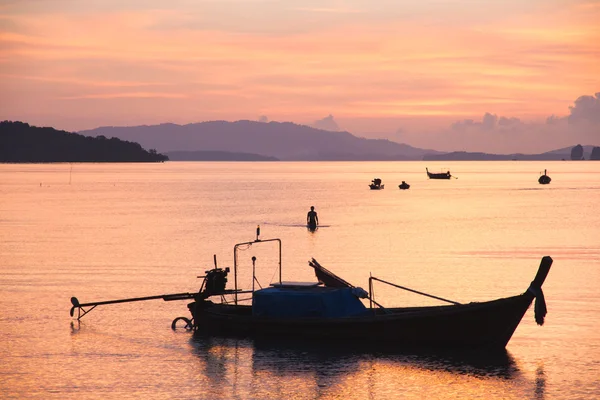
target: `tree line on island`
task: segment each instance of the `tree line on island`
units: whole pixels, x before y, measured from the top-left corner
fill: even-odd
[[[59,130],[48,127],[35,127],[23,122],[3,121],[0,125],[0,163],[37,163],[60,162],[161,162],[169,160],[168,156],[159,153],[154,149],[146,150],[138,143],[126,141],[116,138],[107,139],[103,136],[91,137]]]

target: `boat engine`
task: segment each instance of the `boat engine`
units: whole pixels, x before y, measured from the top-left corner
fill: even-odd
[[[201,290],[201,294],[203,298],[207,298],[212,295],[224,293],[227,281],[227,276],[230,271],[229,267],[223,268],[214,268],[205,272],[206,274]]]

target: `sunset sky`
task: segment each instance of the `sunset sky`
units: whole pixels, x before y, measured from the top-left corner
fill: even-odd
[[[333,114],[326,121],[360,136],[388,138],[420,147],[490,151],[536,151],[579,143],[600,145],[600,87],[600,0],[256,0],[0,0],[0,119],[16,120],[73,131],[108,125],[134,125],[172,122],[181,124],[213,120],[263,119],[311,124]],[[581,96],[586,96],[579,105],[574,102]],[[540,138],[553,143],[540,144]]]

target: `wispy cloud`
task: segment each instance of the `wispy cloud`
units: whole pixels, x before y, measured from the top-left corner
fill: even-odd
[[[169,84],[162,82],[120,81],[102,81],[87,79],[79,79],[66,77],[44,76],[35,76],[12,74],[0,74],[0,78],[7,79],[19,79],[31,81],[67,84],[79,86],[96,87],[135,87],[158,86],[164,86]]]
[[[339,14],[363,14],[366,12],[360,9],[342,8],[334,8],[312,7],[297,7],[293,10],[298,11],[316,13]]]
[[[565,114],[567,104],[582,93],[595,92],[600,85],[597,67],[600,63],[600,11],[595,2],[563,2],[500,0],[481,2],[425,0],[421,1],[385,0],[375,3],[366,0],[244,1],[133,0],[124,3],[116,0],[56,0],[9,2],[0,11],[0,73],[4,113],[27,116],[34,107],[59,118],[73,112],[107,119],[123,117],[124,108],[138,106],[136,117],[152,119],[172,113],[170,120],[235,119],[265,114],[272,120],[284,119],[312,121],[332,113],[344,128],[353,130],[345,121],[354,118],[369,119],[374,129],[383,128],[385,118],[434,117],[456,116],[455,120],[473,118],[489,113],[523,119]],[[102,114],[98,114],[91,100],[102,101]]]
[[[182,99],[188,97],[187,95],[178,93],[145,92],[123,92],[121,93],[109,93],[89,94],[85,94],[70,96],[66,96],[58,97],[58,99],[65,100],[99,99],[107,99],[105,100],[124,98],[143,98]]]

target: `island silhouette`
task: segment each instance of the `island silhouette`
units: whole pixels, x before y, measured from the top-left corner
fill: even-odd
[[[60,162],[165,162],[169,158],[153,149],[145,150],[140,144],[115,138],[108,139],[104,136],[88,137],[79,134],[62,131],[47,127],[35,127],[23,122],[3,121],[0,125],[0,163],[37,163]]]

